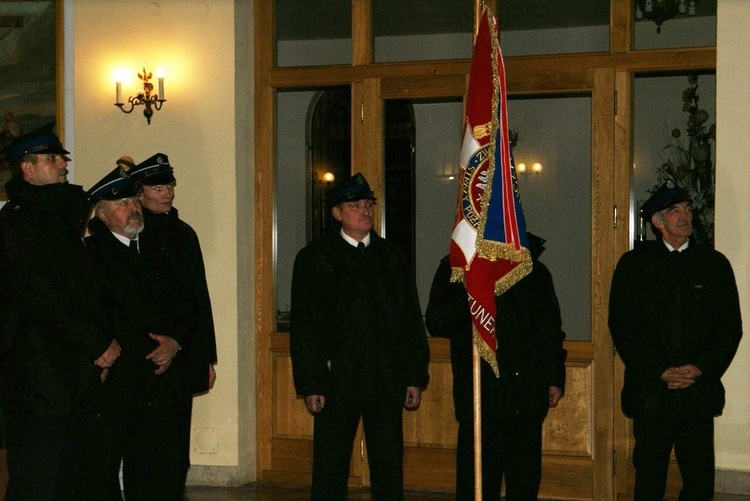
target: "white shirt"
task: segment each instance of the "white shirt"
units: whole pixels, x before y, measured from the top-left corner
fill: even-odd
[[[340,233],[344,240],[354,247],[357,247],[359,242],[355,239],[346,234],[342,228],[340,231]],[[369,232],[361,242],[367,247],[369,246],[370,242],[370,235]]]

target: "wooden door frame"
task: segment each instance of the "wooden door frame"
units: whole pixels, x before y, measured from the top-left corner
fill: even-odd
[[[573,88],[582,71],[590,76],[591,83],[585,88],[592,92],[592,183],[600,187],[592,197],[592,258],[592,279],[592,338],[589,345],[576,345],[569,350],[583,360],[590,356],[592,381],[609,381],[594,386],[591,395],[593,409],[607,409],[595,418],[592,439],[592,499],[613,499],[627,481],[621,467],[628,458],[621,431],[628,427],[613,396],[619,393],[618,376],[606,323],[609,282],[615,261],[629,248],[629,195],[632,140],[632,75],[636,72],[647,72],[716,69],[716,47],[631,51],[632,21],[630,2],[611,0],[610,51],[606,53],[570,54],[505,58],[509,92],[541,92],[545,89]],[[401,96],[406,89],[412,98],[444,94],[453,96],[462,94],[470,63],[466,60],[431,61],[410,63],[372,63],[371,22],[372,0],[353,0],[353,60],[350,66],[275,68],[274,0],[255,0],[254,5],[255,121],[255,323],[257,443],[257,477],[262,480],[273,477],[265,474],[279,468],[273,453],[274,429],[272,396],[277,380],[276,366],[288,349],[288,335],[275,332],[275,294],[273,240],[274,229],[275,99],[278,89],[352,85],[354,99],[373,102],[376,95],[382,98]],[[382,146],[363,130],[357,133],[364,142],[352,154],[373,175],[377,170],[375,164],[382,154]],[[382,120],[382,111],[367,108],[373,121]]]

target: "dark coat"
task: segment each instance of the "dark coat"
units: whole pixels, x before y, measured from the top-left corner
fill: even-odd
[[[157,367],[145,358],[159,344],[149,337],[148,333],[170,336],[177,339],[180,334],[193,329],[190,303],[172,303],[166,300],[171,296],[169,271],[163,269],[160,261],[150,262],[145,254],[133,254],[128,247],[121,243],[99,219],[95,218],[89,222],[90,235],[84,240],[97,266],[97,275],[102,297],[106,300],[105,317],[122,349],[121,355],[112,368],[105,384],[107,398],[114,399],[126,394],[132,395],[148,385],[155,377],[165,380],[177,402],[189,395],[186,358],[182,352],[178,352],[168,370],[158,377],[153,374]]]
[[[609,305],[609,327],[617,350],[625,365],[625,380],[622,392],[622,410],[628,417],[656,416],[668,417],[717,415],[722,412],[725,402],[724,388],[720,380],[733,358],[742,335],[742,327],[738,294],[731,265],[722,253],[691,242],[686,250],[676,255],[670,253],[661,240],[656,240],[624,254],[618,263],[613,277]],[[692,363],[704,373],[689,388],[670,391],[660,377],[666,369]]]
[[[428,380],[429,349],[413,276],[403,256],[394,245],[371,232],[371,241],[364,255],[342,238],[338,231],[330,231],[326,236],[302,249],[295,259],[292,284],[290,336],[294,381],[299,395],[354,396],[361,398],[388,398],[403,403],[407,386],[426,387]]]
[[[567,352],[562,348],[565,334],[562,330],[560,310],[549,270],[540,261],[534,261],[532,272],[496,298],[498,347],[497,356],[500,378],[496,378],[489,364],[481,362],[483,414],[490,412],[494,415],[505,413],[543,420],[549,410],[549,390],[552,385],[565,390],[565,363]],[[450,338],[453,376],[453,395],[457,421],[471,421],[473,412],[472,325],[466,290],[461,282],[450,283],[451,267],[447,255],[441,262],[435,273],[426,314],[426,324],[431,336]]]
[[[15,326],[5,325],[2,344],[6,353],[0,368],[4,398],[4,411],[17,416],[60,415],[98,407],[99,372],[93,362],[106,351],[111,341],[101,321],[100,303],[92,276],[93,268],[82,241],[83,222],[88,208],[85,194],[79,186],[64,184],[34,186],[15,178],[5,184],[11,200],[0,211],[0,260],[2,264],[2,288],[5,295],[5,305],[17,318]]]
[[[147,259],[159,261],[161,267],[176,277],[177,284],[170,287],[174,295],[172,299],[178,303],[193,305],[188,313],[191,319],[192,330],[176,333],[176,339],[182,348],[188,364],[193,394],[208,392],[208,366],[217,362],[217,352],[213,318],[202,253],[197,235],[191,227],[180,219],[176,207],[167,213],[161,214],[154,213],[143,207],[145,228],[139,237],[142,245],[141,251]]]

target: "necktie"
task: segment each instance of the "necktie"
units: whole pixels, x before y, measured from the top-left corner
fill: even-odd
[[[357,246],[357,248],[362,255],[364,256],[366,247],[364,243],[363,242],[359,242]]]
[[[133,239],[134,240],[130,240],[129,247],[130,252],[136,255],[140,254],[139,253],[137,240]]]

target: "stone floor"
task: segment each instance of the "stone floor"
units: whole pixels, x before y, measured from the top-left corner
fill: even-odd
[[[310,491],[306,488],[288,488],[267,486],[255,484],[234,488],[218,487],[188,486],[186,500],[191,501],[308,501]],[[449,493],[406,492],[404,501],[443,501],[453,499],[453,495]],[[750,496],[725,494],[717,493],[713,501],[750,501]],[[367,492],[359,491],[350,491],[348,501],[371,501],[372,497]]]

